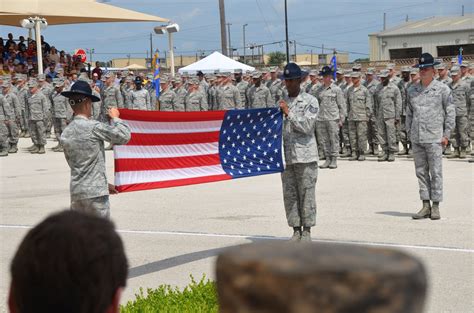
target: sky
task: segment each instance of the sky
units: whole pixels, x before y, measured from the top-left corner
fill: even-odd
[[[289,39],[297,41],[297,54],[308,53],[321,53],[324,44],[326,54],[334,49],[350,52],[350,60],[368,57],[368,34],[381,31],[383,27],[383,12],[387,13],[387,29],[403,23],[408,15],[408,20],[417,20],[434,16],[461,15],[461,6],[465,5],[465,13],[474,13],[474,1],[468,0],[288,0]],[[153,28],[161,23],[98,23],[96,24],[80,24],[48,27],[43,32],[47,42],[70,53],[79,48],[86,49],[94,48],[93,60],[107,61],[113,58],[146,57],[150,50],[150,33],[152,33],[153,49],[158,49],[162,55],[168,48],[167,36],[153,34]],[[174,35],[175,55],[183,55],[208,54],[220,48],[219,0],[101,0],[108,4],[167,18],[180,25],[181,31]],[[284,0],[225,0],[226,22],[231,23],[230,30],[231,44],[238,49],[238,54],[243,54],[243,24],[249,24],[246,28],[246,44],[269,44],[264,46],[265,53],[273,51],[285,51],[284,43],[271,44],[285,39],[284,22]],[[12,32],[15,38],[28,34],[26,30],[19,27],[0,26],[0,33],[5,39],[8,32]]]

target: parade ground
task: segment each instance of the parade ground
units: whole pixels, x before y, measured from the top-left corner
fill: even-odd
[[[429,287],[425,312],[442,312],[465,313],[474,312],[474,233],[473,210],[473,165],[464,160],[444,160],[444,201],[441,205],[441,221],[411,220],[411,214],[418,211],[421,205],[412,159],[400,157],[393,163],[378,163],[374,156],[363,162],[340,160],[338,170],[319,170],[317,189],[317,227],[312,230],[313,241],[368,245],[401,250],[418,258],[424,263],[428,274]],[[199,280],[204,273],[210,280],[215,278],[214,265],[217,255],[227,247],[263,240],[287,240],[292,232],[285,222],[280,175],[268,175],[258,177],[183,187],[120,194],[111,198],[111,216],[125,244],[130,267],[128,283],[123,299],[123,303],[134,298],[140,287],[152,288],[165,284],[182,287],[190,282],[190,275]],[[20,139],[20,152],[0,159],[0,312],[5,312],[9,281],[9,265],[18,245],[29,228],[42,220],[51,213],[69,208],[69,169],[62,153],[53,153],[50,148],[57,143],[49,139],[45,156],[28,154],[25,147],[32,145],[30,139]],[[113,182],[113,152],[106,151],[109,182]]]

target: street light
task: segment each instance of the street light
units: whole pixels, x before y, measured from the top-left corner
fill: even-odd
[[[169,51],[171,64],[170,65],[172,78],[173,77],[175,76],[174,59],[174,52],[173,39],[172,34],[178,32],[180,28],[178,24],[174,23],[173,24],[158,26],[154,28],[155,33],[158,34],[163,34],[168,33],[169,37]]]
[[[38,17],[29,17],[31,18],[21,20],[20,25],[24,28],[31,29],[35,28],[35,33],[37,53],[38,70],[38,74],[43,74],[43,65],[41,41],[41,29],[43,29],[47,28],[48,24],[46,20],[46,19]]]
[[[244,24],[243,27],[243,61],[245,64],[246,54],[246,42],[245,29],[248,25],[249,24]]]

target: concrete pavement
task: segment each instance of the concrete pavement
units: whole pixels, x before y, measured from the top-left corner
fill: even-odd
[[[445,200],[441,205],[442,220],[438,221],[425,220],[415,221],[409,217],[420,208],[417,183],[412,159],[399,158],[393,163],[377,163],[374,157],[364,162],[352,162],[340,160],[338,170],[320,170],[317,187],[318,225],[313,231],[313,239],[325,241],[378,245],[406,251],[420,258],[426,266],[429,276],[429,291],[426,312],[474,312],[474,270],[473,165],[461,160],[444,160],[444,174]],[[190,273],[198,280],[203,274],[213,279],[215,256],[224,248],[257,240],[282,240],[292,234],[285,221],[280,178],[278,174],[259,177],[182,187],[120,194],[111,198],[112,208],[111,215],[124,240],[131,268],[130,277],[123,301],[131,300],[140,287],[152,288],[164,283],[179,286],[187,285]],[[49,140],[46,155],[31,155],[23,149],[31,144],[30,140],[21,139],[19,153],[0,159],[0,298],[6,299],[9,282],[9,263],[19,243],[27,230],[53,212],[69,207],[69,170],[62,153],[54,153],[49,149],[56,143]],[[113,153],[107,152],[109,182],[113,181]],[[5,300],[0,303],[0,311],[5,311]]]

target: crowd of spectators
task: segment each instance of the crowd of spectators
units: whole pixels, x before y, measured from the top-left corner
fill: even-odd
[[[38,70],[38,58],[36,41],[30,38],[26,39],[20,35],[18,39],[14,39],[13,34],[9,33],[6,40],[0,36],[0,75],[25,74],[31,77],[36,77]],[[63,50],[59,50],[45,41],[44,36],[41,36],[41,44],[43,64],[43,70],[49,80],[55,79],[60,71],[67,77],[78,73],[85,68],[85,64],[81,62],[80,57],[76,57],[67,53]]]

